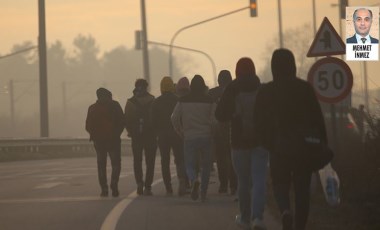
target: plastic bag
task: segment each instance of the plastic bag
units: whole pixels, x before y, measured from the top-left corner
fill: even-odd
[[[340,201],[340,196],[339,191],[340,183],[339,178],[336,172],[332,167],[330,163],[320,170],[319,171],[320,178],[322,186],[327,203],[331,206],[335,206],[339,205]]]

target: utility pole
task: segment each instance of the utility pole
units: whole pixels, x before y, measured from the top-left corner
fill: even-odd
[[[280,48],[283,48],[284,47],[283,40],[282,25],[282,21],[281,6],[281,0],[278,0],[278,11],[279,27],[279,38]]]
[[[67,119],[67,98],[66,94],[67,96],[66,89],[66,83],[64,80],[62,83],[62,98],[63,102],[62,100],[63,104],[63,119],[66,123]]]
[[[39,60],[40,82],[40,137],[49,137],[49,129],[48,106],[48,102],[47,79],[47,63],[46,46],[46,42],[45,9],[45,4],[44,0],[39,0],[38,3],[39,27],[38,45],[39,55]]]
[[[148,41],[147,31],[146,18],[145,4],[145,0],[141,0],[141,14],[142,32],[142,43],[143,59],[144,77],[150,84],[149,62],[148,47],[147,41]]]
[[[10,80],[9,83],[9,88],[10,104],[10,109],[11,123],[13,129],[15,126],[15,111],[14,106],[15,102],[14,97],[14,87],[13,80]]]

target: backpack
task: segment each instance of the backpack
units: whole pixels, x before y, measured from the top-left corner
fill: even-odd
[[[241,132],[241,136],[244,141],[249,141],[252,139],[254,131],[253,118],[253,114],[254,104],[256,100],[257,90],[253,90],[255,91],[245,92],[239,92],[235,99],[235,111],[234,115],[237,119],[240,127]]]
[[[111,106],[107,103],[100,103],[98,102],[93,105],[91,113],[91,139],[96,141],[103,140],[108,140],[112,138],[114,134],[114,128],[113,115],[111,110]]]
[[[138,131],[135,133],[140,134],[142,134],[150,132],[152,127],[151,123],[151,119],[150,115],[151,107],[153,100],[152,100],[145,104],[141,104],[134,96],[131,100],[131,102],[135,105],[136,109],[137,126],[135,131]]]

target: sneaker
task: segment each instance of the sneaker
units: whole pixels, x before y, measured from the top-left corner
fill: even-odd
[[[117,185],[114,185],[110,186],[110,187],[112,191],[112,196],[114,197],[118,197],[119,196],[119,192],[118,187]]]
[[[235,196],[236,194],[236,189],[235,188],[231,188],[230,190],[230,194],[231,196]]]
[[[143,195],[143,185],[141,182],[139,185],[138,183],[137,190],[137,194],[139,195]]]
[[[186,185],[184,181],[182,179],[179,184],[178,191],[178,195],[180,196],[184,196],[186,193]]]
[[[103,197],[108,197],[108,190],[102,190],[100,196]]]
[[[171,185],[170,185],[166,187],[166,195],[169,196],[173,195],[173,189]]]
[[[197,200],[199,197],[199,185],[200,185],[199,181],[194,181],[193,188],[192,186],[191,196],[192,200]]]
[[[290,212],[290,211],[287,210],[282,213],[282,230],[293,230],[293,221],[292,216]]]
[[[200,196],[201,198],[201,202],[205,202],[206,200],[206,192],[201,192]]]
[[[246,230],[250,230],[250,228],[249,223],[244,222],[241,218],[241,217],[240,213],[239,215],[236,215],[235,222],[238,226],[240,228]]]
[[[112,196],[114,197],[118,197],[119,196],[119,192],[117,188],[116,188],[112,190]]]
[[[145,188],[143,194],[145,196],[152,196],[153,194],[150,188]]]
[[[267,229],[264,223],[261,219],[256,218],[256,220],[255,218],[251,225],[251,230],[265,230]]]
[[[220,187],[219,187],[218,191],[220,194],[225,193],[229,192],[228,191],[227,187],[222,186]]]
[[[168,196],[172,196],[173,194],[173,190],[171,189],[167,189],[166,192],[167,197]]]

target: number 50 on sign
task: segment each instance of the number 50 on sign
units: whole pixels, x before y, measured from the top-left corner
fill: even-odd
[[[353,78],[352,71],[346,63],[340,59],[331,57],[327,57],[319,60],[312,66],[308,74],[308,82],[312,85],[319,100],[328,103],[336,103],[344,99],[351,91],[353,83]]]

